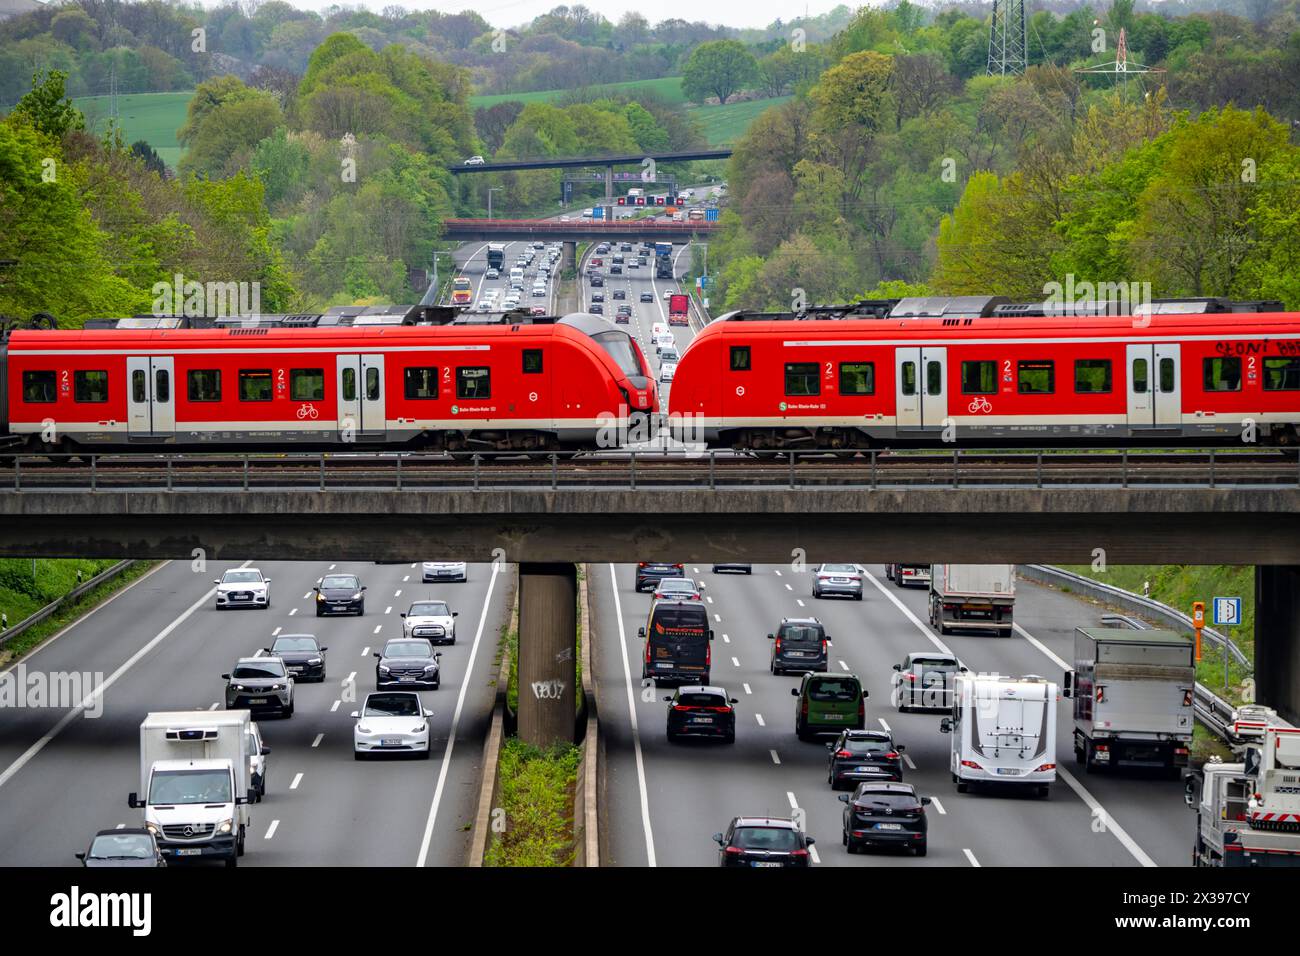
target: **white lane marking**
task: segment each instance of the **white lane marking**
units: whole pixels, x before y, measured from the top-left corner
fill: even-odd
[[[289,616],[294,616],[297,612],[297,608],[292,608],[288,611]]]
[[[757,723],[761,728],[766,726],[763,718],[760,713],[756,713],[755,715]]]
[[[917,627],[921,632],[939,651],[956,656],[930,629],[927,625],[918,618],[889,590],[885,588],[876,577],[869,572],[864,571],[865,575],[879,591],[887,597],[903,615]]]
[[[752,695],[752,691],[748,683],[743,683],[743,687],[744,691],[747,695]]]
[[[386,615],[391,614],[392,610],[392,606],[387,606],[385,609],[384,614]]]
[[[1022,627],[1017,623],[1013,623],[1013,630],[1022,636],[1032,645],[1044,654],[1056,664],[1064,671],[1069,671],[1073,669],[1072,666],[1053,652],[1045,645],[1040,641],[1031,635]]]
[[[311,596],[312,592],[309,591],[303,595],[303,600],[308,600]]]
[[[367,646],[362,650],[361,655],[363,657],[367,657],[370,653],[370,646]]]
[[[405,575],[402,580],[404,581],[402,582],[408,582],[410,577],[409,575]]]
[[[402,593],[401,589],[397,589],[394,594],[394,597],[400,597],[401,593]]]
[[[349,676],[342,681],[342,686],[346,686],[353,683],[356,676],[356,671],[349,673]]]
[[[730,643],[730,639],[728,635],[724,633],[723,635],[723,639],[724,643]]]
[[[917,768],[911,757],[907,754],[903,754],[902,757],[903,761],[905,762],[909,769],[915,771]]]
[[[804,601],[801,599],[796,599],[798,606],[802,608],[806,606]]]
[[[711,604],[713,603],[713,599],[712,596],[706,596],[706,601]]]
[[[274,819],[270,825],[266,833],[264,838],[268,840],[272,839],[280,823],[280,819]]]
[[[381,633],[382,629],[382,625],[376,625],[372,633],[377,634]]]
[[[740,666],[740,664],[737,657],[733,656],[732,658],[733,666],[738,667]]]
[[[946,815],[946,811],[937,796],[931,798],[931,804],[940,815]]]
[[[461,684],[449,734],[416,865],[422,868],[426,863],[439,807],[451,763],[454,747],[467,693],[472,680],[464,679]],[[473,673],[473,667],[483,634],[500,565],[494,562],[486,595],[465,672],[466,678]]]
[[[91,702],[100,697],[141,659],[157,646],[201,607],[216,596],[216,586],[208,590],[197,600],[115,670],[105,681],[84,697],[78,705],[72,708],[46,733],[10,764],[0,776],[0,788],[6,783],[51,742],[86,709]],[[253,564],[251,560],[240,565],[240,570]]]
[[[890,727],[884,718],[878,718],[878,720],[885,732],[890,733],[892,732]]]
[[[842,660],[838,660],[838,664],[841,668],[843,670],[847,672],[849,669],[848,665]]]
[[[217,710],[220,706],[220,701],[213,703],[209,708],[208,707],[209,711],[213,711]]]
[[[815,845],[808,848],[811,859],[814,864],[820,864],[820,858]]]
[[[693,567],[693,573],[699,575],[700,571],[698,567]]]
[[[719,624],[721,619],[719,614],[716,613],[714,614],[715,622]]]
[[[262,657],[265,652],[265,649],[260,648],[254,653],[253,657],[258,658]]]
[[[324,735],[323,733],[319,733],[315,738],[310,746],[313,748],[318,748],[323,739]]]
[[[298,787],[303,777],[303,773],[299,772],[294,777],[289,787],[290,790],[296,790]]]
[[[789,591],[792,591],[793,589],[791,585],[787,583],[783,586]]]
[[[335,564],[331,564],[330,566],[329,564],[328,570],[334,570],[336,566]]]
[[[282,629],[281,627],[276,627],[272,633],[272,637],[275,637],[279,635]]]
[[[978,868],[982,866],[975,857],[971,850],[967,848],[963,848],[963,852],[972,866]]]
[[[649,812],[645,770],[629,664],[628,659],[628,648],[614,563],[609,563],[609,568],[614,599],[623,667],[637,772],[643,829],[646,843],[648,866],[657,866]]]
[[[335,700],[332,705],[330,709],[332,714],[338,710],[342,700]]]
[[[1094,819],[1101,819],[1108,831],[1113,833],[1139,864],[1144,867],[1154,867],[1158,865],[1151,859],[1124,829],[1101,805],[1083,785],[1065,768],[1058,766],[1057,773],[1091,810]]]
[[[772,749],[768,751],[772,760],[775,765],[780,765],[781,761],[778,754],[776,750]]]
[[[413,569],[417,567],[417,563],[413,563],[409,566]]]
[[[119,829],[117,830],[123,829],[126,827],[126,823],[120,823],[116,825],[115,829]]]
[[[798,810],[798,803],[796,798],[793,792],[788,792],[786,793],[791,809]]]
[[[774,569],[774,573],[778,576],[781,576],[782,574],[781,570],[777,569]]]

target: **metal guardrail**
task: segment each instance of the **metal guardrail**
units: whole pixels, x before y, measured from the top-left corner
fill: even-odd
[[[0,632],[0,648],[36,624],[49,618],[64,606],[75,602],[98,586],[118,576],[137,562],[133,560],[124,560],[102,571],[16,624]]]
[[[1169,606],[1134,593],[1053,566],[1037,565],[1022,565],[1018,571],[1022,577],[1059,586],[1065,584],[1075,591],[1112,605],[1117,605],[1135,613],[1150,616],[1177,630],[1193,630],[1190,617]],[[1214,693],[1198,681],[1195,685],[1193,706],[1195,717],[1216,736],[1233,746],[1240,744],[1240,740],[1232,732],[1235,716],[1235,707]],[[1202,628],[1202,635],[1221,648],[1226,642],[1231,656],[1244,666],[1250,666],[1250,661],[1231,640],[1208,628]]]

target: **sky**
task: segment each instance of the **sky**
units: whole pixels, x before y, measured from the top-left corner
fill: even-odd
[[[787,20],[804,15],[806,3],[800,0],[791,3],[780,0],[716,0],[703,4],[696,0],[656,0],[652,4],[635,0],[476,0],[437,0],[369,0],[363,3],[345,3],[350,6],[360,5],[378,12],[391,1],[411,10],[435,9],[447,13],[474,10],[494,26],[507,28],[522,25],[558,6],[583,4],[615,23],[628,11],[638,11],[652,24],[668,19],[679,18],[690,22],[699,21],[741,28],[762,27],[779,18]],[[843,0],[807,0],[806,7],[809,14],[815,16],[835,8]],[[287,0],[295,7],[320,11],[334,5],[335,0]]]

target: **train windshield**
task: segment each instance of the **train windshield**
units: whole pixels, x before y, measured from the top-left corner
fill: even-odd
[[[591,336],[610,356],[627,376],[646,376],[638,352],[633,347],[630,337],[624,332],[617,330],[612,330]]]

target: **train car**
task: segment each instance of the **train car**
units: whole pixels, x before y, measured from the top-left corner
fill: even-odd
[[[451,301],[453,305],[462,306],[468,306],[473,301],[473,289],[471,281],[466,276],[457,276],[452,280],[451,295]]]
[[[1036,445],[1227,443],[1296,444],[1300,413],[1300,314],[1283,312],[1279,303],[1234,303],[1216,299],[1157,300],[1146,314],[1056,314],[1049,303],[1015,304],[991,296],[954,299],[890,300],[814,309],[799,314],[735,312],[718,318],[696,336],[677,366],[668,415],[675,436],[738,449],[859,449],[883,446]]]
[[[162,446],[190,449],[336,448],[351,442],[368,447],[515,450],[598,447],[601,434],[622,433],[659,409],[655,383],[636,341],[600,317],[580,313],[558,318],[503,314],[452,317],[456,310],[402,307],[385,315],[363,315],[364,310],[336,310],[321,316],[266,316],[256,320],[106,320],[83,330],[16,330],[0,351],[0,382],[8,381],[5,401],[9,434],[31,448],[48,452]],[[437,324],[415,322],[420,313],[441,315]]]

